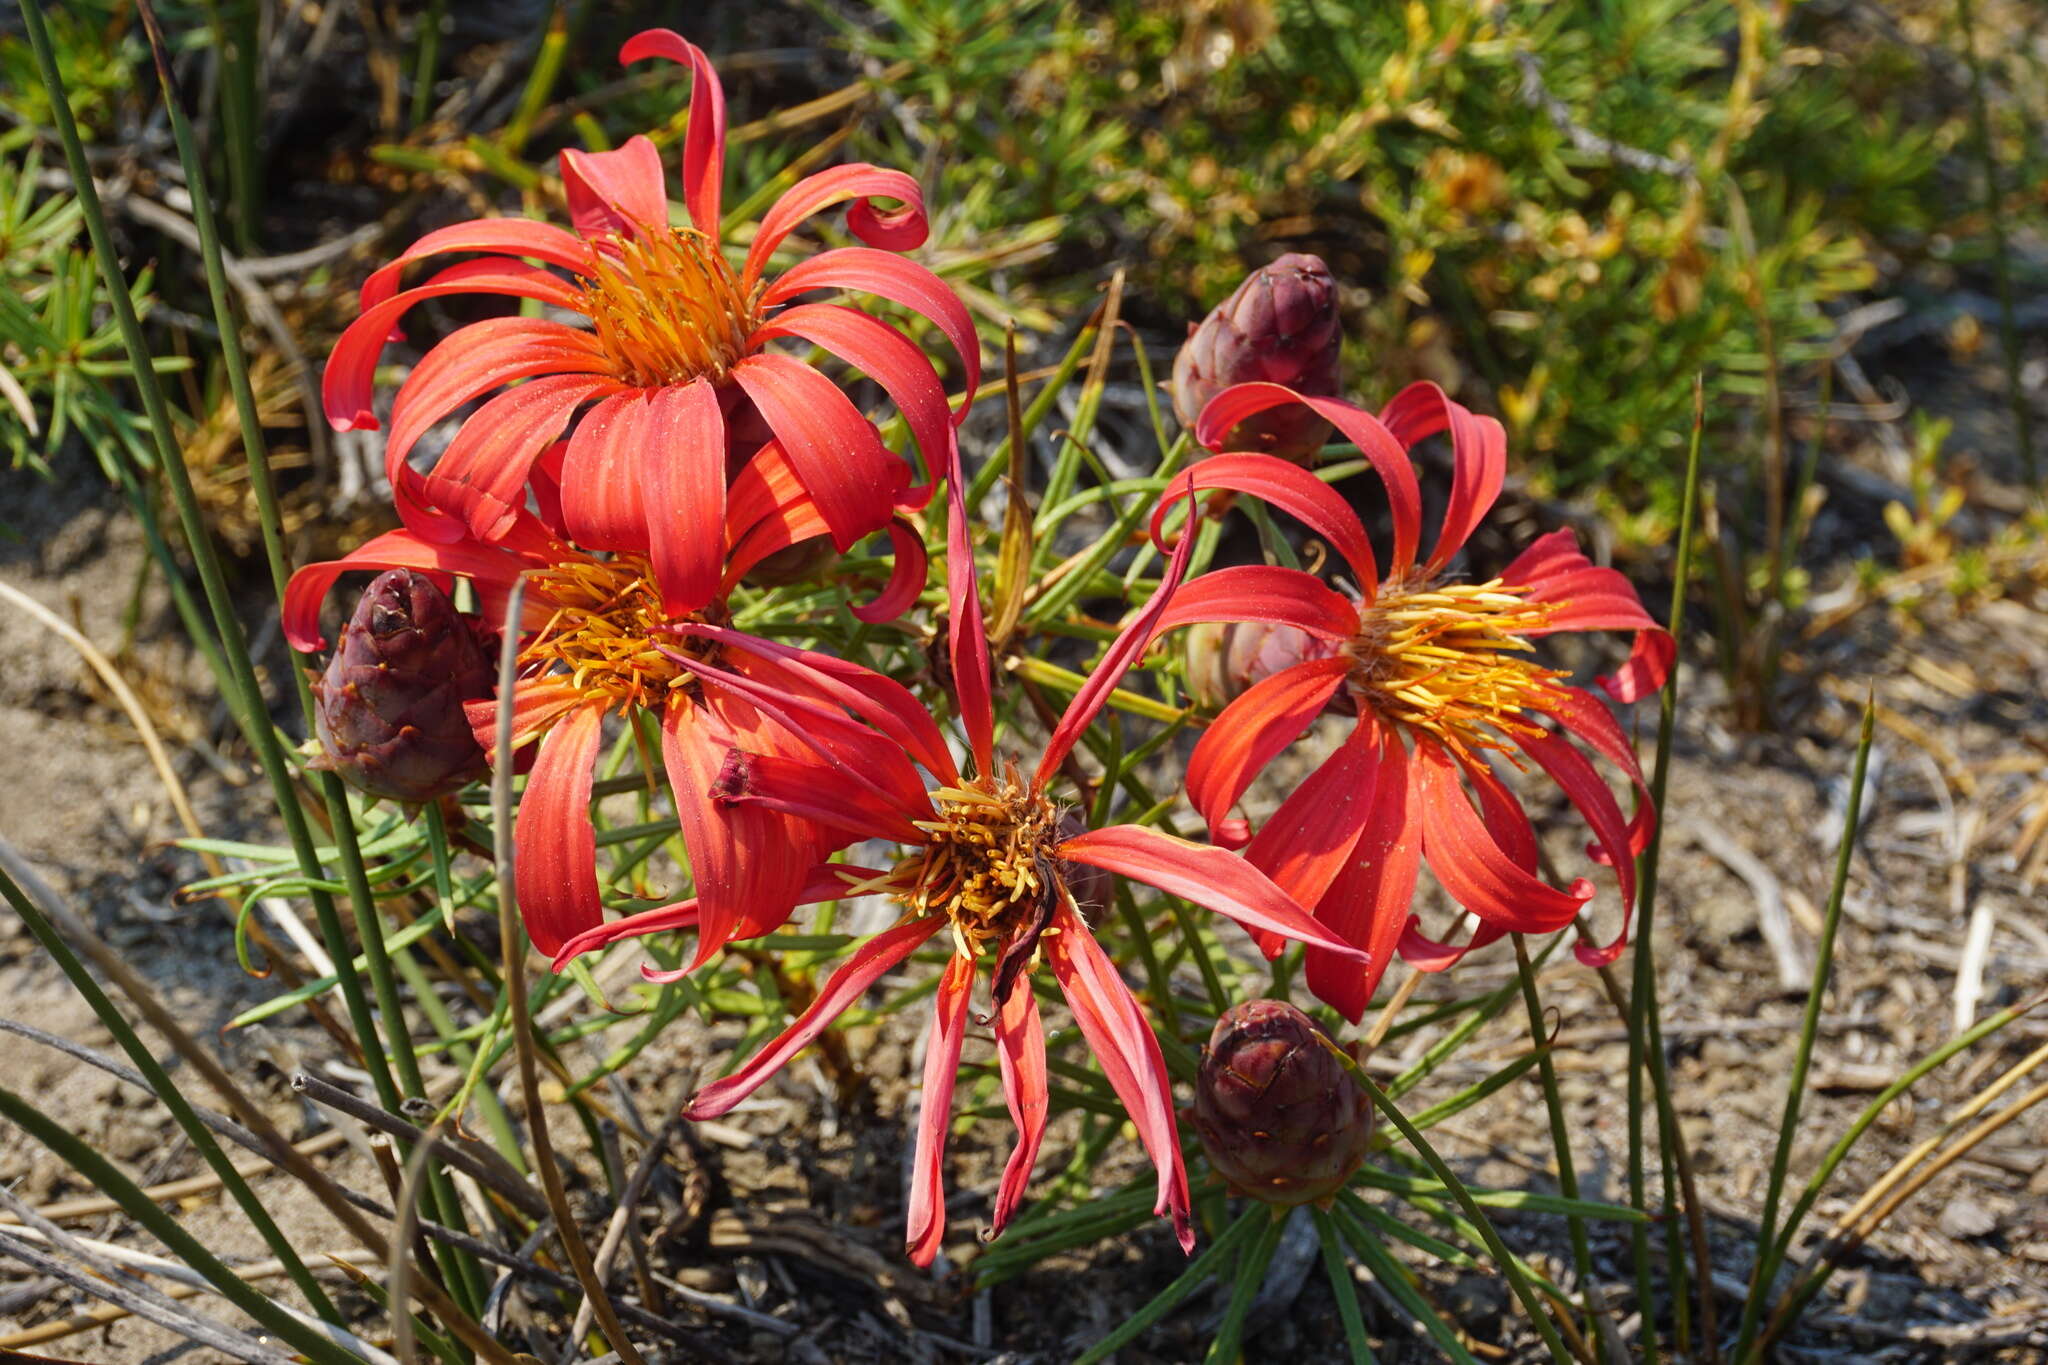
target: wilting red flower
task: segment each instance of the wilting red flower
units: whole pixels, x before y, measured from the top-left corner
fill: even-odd
[[[304,566],[289,583],[282,611],[287,638],[300,650],[321,648],[318,614],[325,595],[341,573],[359,569],[412,568],[443,582],[460,575],[476,588],[487,621],[502,619],[512,583],[525,577],[519,677],[514,690],[515,746],[539,743],[516,820],[516,891],[529,934],[538,950],[553,956],[571,939],[603,922],[589,805],[603,719],[609,714],[651,713],[660,719],[663,755],[693,873],[701,962],[731,938],[764,934],[787,918],[813,863],[847,841],[832,831],[774,810],[717,803],[708,793],[731,748],[794,756],[795,746],[736,690],[704,688],[699,670],[719,664],[720,674],[787,681],[749,650],[766,644],[724,629],[724,594],[753,561],[811,533],[816,516],[777,447],[770,444],[735,480],[720,544],[730,547],[721,575],[704,598],[677,586],[671,542],[657,541],[653,558],[630,552],[598,557],[571,543],[557,521],[519,510],[495,542],[466,535],[443,543],[406,528],[375,538],[342,560]],[[888,619],[906,607],[925,581],[923,549],[904,538],[891,584],[874,604],[855,610],[867,620]],[[495,745],[496,701],[471,703],[469,721],[486,751]],[[559,505],[556,490],[543,479],[537,499],[545,508]],[[675,635],[677,626],[700,626],[713,635]]]
[[[1134,878],[1222,913],[1258,933],[1309,941],[1334,955],[1363,956],[1317,924],[1266,875],[1235,854],[1132,824],[1081,832],[1048,789],[1081,735],[1146,646],[1184,574],[1189,546],[1177,550],[1156,596],[1119,636],[1057,725],[1027,780],[1014,762],[997,763],[988,650],[958,477],[950,479],[948,558],[952,687],[973,759],[972,776],[962,775],[933,719],[903,686],[853,665],[708,626],[689,627],[696,637],[726,646],[726,661],[747,657],[747,669],[699,668],[705,688],[746,702],[784,729],[780,752],[736,744],[717,783],[720,797],[734,807],[812,819],[851,839],[887,839],[909,847],[887,871],[818,865],[802,895],[810,902],[880,892],[906,906],[904,920],[858,946],[791,1027],[734,1073],[697,1093],[684,1111],[698,1120],[726,1113],[817,1037],[871,986],[924,943],[945,934],[954,948],[939,984],[925,1064],[906,1245],[914,1262],[930,1263],[946,1226],[940,1165],[973,982],[986,962],[1003,1086],[1019,1135],[993,1207],[993,1231],[1006,1225],[1028,1183],[1048,1116],[1047,1065],[1036,999],[1025,974],[1042,955],[1158,1170],[1158,1212],[1171,1215],[1183,1247],[1192,1246],[1188,1193],[1169,1081],[1156,1036],[1075,902],[1105,871]],[[563,959],[624,937],[684,926],[689,914],[656,912],[611,923],[568,945]],[[786,757],[789,738],[809,748],[803,762]]]
[[[897,504],[921,505],[930,488],[910,489],[911,472],[828,377],[768,345],[779,338],[819,347],[874,378],[901,411],[930,468],[942,468],[954,418],[931,361],[899,330],[849,306],[790,301],[821,288],[871,293],[929,319],[960,353],[967,381],[959,416],[979,379],[973,326],[958,298],[931,272],[894,254],[921,245],[929,231],[920,190],[908,175],[862,163],[833,167],[799,181],[767,211],[736,274],[720,247],[725,111],[719,80],[702,51],[666,29],[631,38],[620,59],[671,58],[694,71],[683,167],[683,195],[693,227],[672,229],[658,150],[640,135],[611,152],[562,151],[561,169],[575,232],[520,218],[475,219],[429,233],[364,283],[360,315],[337,342],[323,381],[326,414],[338,429],[374,429],[373,369],[400,316],[420,302],[458,294],[488,294],[530,299],[586,318],[587,330],[544,318],[497,317],[463,327],[440,342],[413,369],[396,397],[385,461],[396,504],[407,526],[428,539],[496,539],[510,530],[535,467],[569,426],[567,446],[554,455],[563,529],[585,549],[667,555],[692,590],[716,582],[728,471],[773,435],[838,550],[885,526]],[[847,227],[868,246],[825,251],[771,278],[770,261],[805,217],[848,200]],[[406,457],[423,434],[457,407],[510,384],[470,415],[430,473],[413,471]],[[398,289],[408,263],[453,252],[492,253],[445,268],[412,289]],[[878,211],[876,199],[898,200],[898,210]]]
[[[1627,664],[1599,685],[1623,703],[1661,686],[1676,649],[1619,572],[1590,564],[1568,528],[1542,536],[1488,583],[1455,582],[1448,565],[1497,498],[1505,473],[1505,436],[1498,422],[1472,414],[1426,382],[1405,388],[1377,417],[1342,401],[1301,395],[1275,384],[1245,384],[1221,394],[1200,416],[1196,439],[1209,446],[1251,414],[1306,403],[1358,446],[1388,490],[1393,522],[1392,563],[1383,577],[1361,521],[1342,496],[1306,470],[1264,454],[1222,453],[1192,466],[1193,486],[1251,494],[1296,517],[1334,549],[1358,584],[1349,595],[1300,570],[1260,565],[1219,568],[1184,586],[1156,623],[1157,633],[1201,621],[1254,621],[1293,627],[1320,643],[1299,662],[1272,673],[1226,706],[1196,745],[1187,772],[1187,793],[1219,842],[1248,846],[1244,854],[1347,941],[1367,949],[1368,969],[1310,946],[1305,977],[1317,995],[1357,1021],[1396,949],[1416,966],[1435,971],[1507,932],[1547,933],[1569,925],[1594,891],[1585,879],[1559,890],[1538,877],[1535,834],[1518,801],[1485,761],[1487,750],[1532,759],[1565,792],[1593,830],[1595,857],[1615,867],[1624,906],[1623,933],[1605,948],[1581,943],[1576,951],[1589,963],[1609,961],[1621,950],[1634,894],[1634,865],[1656,818],[1632,747],[1605,705],[1532,657],[1535,639],[1563,632],[1618,630],[1635,633]],[[1351,738],[1292,793],[1255,834],[1230,812],[1259,771],[1333,703],[1358,716]],[[1422,500],[1407,448],[1446,429],[1453,443],[1454,473],[1442,529],[1428,558],[1418,562]],[[1425,938],[1408,911],[1421,859],[1455,900],[1481,920],[1470,941],[1459,947]],[[1570,736],[1621,768],[1644,796],[1632,821]],[[1158,528],[1179,494],[1162,502],[1152,524]]]

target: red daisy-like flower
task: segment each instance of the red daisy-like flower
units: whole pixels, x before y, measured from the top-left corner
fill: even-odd
[[[535,465],[569,428],[558,471],[563,529],[585,549],[650,554],[662,543],[695,596],[717,580],[728,473],[772,435],[839,551],[930,496],[830,378],[769,344],[784,339],[819,347],[876,380],[902,414],[930,469],[942,469],[953,428],[979,380],[978,346],[964,305],[932,272],[896,254],[920,246],[929,232],[920,189],[909,175],[863,163],[836,166],[798,181],[767,211],[736,273],[720,245],[725,115],[723,92],[706,54],[674,33],[656,28],[625,43],[622,62],[662,57],[689,65],[693,81],[682,171],[690,227],[672,229],[661,161],[652,141],[638,135],[614,152],[562,151],[561,169],[574,231],[516,217],[473,220],[429,233],[365,281],[359,316],[339,338],[323,379],[326,414],[338,430],[377,428],[372,403],[375,364],[404,312],[429,299],[472,293],[530,299],[586,319],[588,327],[511,315],[462,326],[427,352],[397,392],[386,454],[387,475],[405,525],[427,539],[497,539],[513,525]],[[932,363],[902,331],[850,306],[791,301],[818,289],[860,291],[895,303],[930,320],[961,355],[966,389],[953,413]],[[847,227],[868,246],[825,251],[771,278],[770,259],[807,216],[849,200]],[[422,435],[456,408],[502,387],[467,419],[430,472],[414,471],[407,457]],[[399,289],[401,271],[415,260],[452,253],[491,253],[445,268],[413,288]]]
[[[813,696],[750,650],[765,643],[723,629],[725,593],[759,558],[818,533],[822,521],[778,446],[770,444],[735,478],[722,532],[711,543],[728,549],[708,597],[678,583],[674,536],[656,540],[653,554],[594,555],[570,542],[560,522],[561,494],[550,474],[560,449],[537,465],[534,494],[544,514],[518,510],[496,539],[433,540],[408,527],[375,538],[341,560],[303,566],[292,578],[283,603],[284,631],[295,649],[322,649],[318,618],[323,599],[342,572],[414,568],[446,584],[456,576],[472,582],[487,620],[502,619],[513,582],[526,579],[518,680],[514,688],[515,746],[539,743],[516,819],[516,892],[529,935],[539,950],[553,957],[571,939],[603,923],[589,801],[605,716],[645,711],[660,718],[663,756],[695,882],[700,963],[731,938],[763,934],[787,919],[813,863],[847,842],[834,831],[798,817],[714,801],[709,790],[734,746],[797,758],[798,749],[736,690],[702,687],[698,670],[713,667]],[[893,619],[923,587],[926,561],[920,541],[899,537],[896,570],[880,599],[856,612],[869,620]],[[672,439],[683,442],[709,434],[708,394],[684,388],[654,397]],[[495,746],[497,701],[469,703],[469,720],[487,753]],[[678,624],[717,631],[717,638],[674,635]]]
[[[954,949],[940,980],[925,1059],[907,1237],[910,1258],[922,1266],[936,1255],[946,1226],[940,1163],[974,980],[986,964],[1001,1079],[1019,1135],[994,1204],[991,1228],[999,1233],[1019,1204],[1034,1166],[1049,1111],[1045,1043],[1029,969],[1043,958],[1158,1170],[1158,1213],[1171,1215],[1183,1247],[1192,1247],[1188,1192],[1169,1081],[1159,1044],[1137,1001],[1089,929],[1081,901],[1110,874],[1124,875],[1227,915],[1255,933],[1305,941],[1336,957],[1364,956],[1316,922],[1269,877],[1238,855],[1131,824],[1089,831],[1048,792],[1074,746],[1158,628],[1186,568],[1188,544],[1177,550],[1155,598],[1120,634],[1060,720],[1027,780],[1013,762],[997,763],[988,651],[958,477],[950,481],[948,566],[953,689],[974,766],[963,775],[932,718],[906,689],[884,677],[826,657],[700,625],[687,631],[749,661],[746,669],[699,669],[705,688],[748,703],[783,731],[776,749],[735,745],[715,790],[731,806],[812,820],[851,839],[886,839],[906,846],[906,854],[886,871],[825,864],[812,869],[806,901],[884,893],[906,906],[901,922],[859,945],[790,1028],[735,1072],[695,1094],[684,1112],[699,1119],[725,1114],[816,1038],[872,985],[924,943],[947,935]],[[610,923],[569,944],[560,961],[628,936],[690,926],[696,913],[685,905]],[[787,756],[792,740],[809,751],[800,761]]]
[[[1335,550],[1357,585],[1347,594],[1300,570],[1261,565],[1219,568],[1185,585],[1156,623],[1155,634],[1197,622],[1264,622],[1304,632],[1299,660],[1262,678],[1225,707],[1195,745],[1186,791],[1218,842],[1236,846],[1342,938],[1367,950],[1369,967],[1309,947],[1305,979],[1317,995],[1357,1022],[1396,950],[1423,970],[1439,970],[1507,932],[1546,933],[1569,925],[1594,892],[1587,880],[1559,889],[1537,875],[1537,840],[1521,805],[1484,758],[1488,751],[1535,762],[1565,793],[1593,830],[1595,859],[1615,867],[1624,909],[1623,932],[1609,945],[1578,944],[1587,963],[1611,961],[1623,944],[1635,890],[1633,864],[1656,819],[1633,749],[1606,705],[1533,657],[1535,640],[1563,632],[1621,630],[1635,635],[1628,662],[1599,686],[1626,704],[1660,686],[1676,653],[1672,637],[1649,617],[1625,577],[1586,560],[1569,528],[1542,536],[1488,583],[1457,582],[1448,567],[1498,497],[1505,474],[1505,433],[1496,421],[1470,413],[1427,382],[1404,389],[1377,417],[1347,403],[1257,382],[1222,392],[1200,414],[1196,439],[1210,447],[1246,417],[1293,404],[1308,405],[1357,445],[1386,488],[1392,511],[1392,562],[1383,576],[1361,520],[1341,495],[1307,470],[1263,454],[1222,453],[1191,468],[1194,487],[1249,493],[1297,518]],[[1257,774],[1332,705],[1357,715],[1354,732],[1256,831],[1230,813]],[[1418,561],[1422,502],[1408,447],[1447,430],[1453,446],[1454,476],[1442,528],[1428,557]],[[1421,861],[1479,924],[1468,943],[1453,945],[1426,938],[1409,909]],[[1643,795],[1631,820],[1574,739],[1621,769]],[[1153,535],[1180,495],[1164,500],[1153,518]]]

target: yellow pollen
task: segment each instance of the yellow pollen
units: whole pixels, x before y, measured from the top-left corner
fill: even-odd
[[[963,957],[977,957],[1034,925],[1042,899],[1055,892],[1057,875],[1050,851],[1058,836],[1059,811],[1049,800],[1028,791],[1013,768],[999,785],[982,778],[960,788],[936,788],[931,794],[938,818],[916,823],[929,836],[926,845],[897,865],[890,878],[892,893],[918,914],[942,913],[948,918],[956,949]]]
[[[745,292],[714,241],[694,229],[673,229],[656,236],[613,239],[613,250],[598,254],[594,273],[583,280],[583,306],[612,365],[612,375],[626,384],[649,388],[700,378],[720,380],[745,353],[745,341],[760,321],[754,299]]]
[[[1560,700],[1562,671],[1543,668],[1533,661],[1529,633],[1543,627],[1560,604],[1527,602],[1524,588],[1508,587],[1497,579],[1481,584],[1442,584],[1410,589],[1388,584],[1373,603],[1360,608],[1361,630],[1344,648],[1352,663],[1349,684],[1361,707],[1386,719],[1430,733],[1458,753],[1509,747],[1489,729],[1507,735],[1538,730],[1532,722],[1518,718],[1526,711],[1549,706]]]
[[[711,658],[704,642],[660,630],[674,619],[665,612],[649,566],[641,556],[624,554],[607,561],[578,558],[529,575],[529,588],[534,597],[553,605],[553,614],[521,651],[520,665],[535,672],[564,671],[578,689],[607,693],[622,709],[660,705],[671,687],[689,680],[688,667],[663,650],[694,657]]]

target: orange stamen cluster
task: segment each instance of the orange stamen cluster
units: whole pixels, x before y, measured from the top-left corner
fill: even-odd
[[[680,229],[616,240],[596,255],[593,271],[584,281],[583,306],[620,382],[639,387],[657,387],[703,378],[720,381],[746,352],[746,340],[758,324],[758,310],[727,263],[716,242],[700,231]]]
[[[696,642],[663,630],[673,619],[665,612],[648,564],[641,556],[627,554],[605,561],[578,558],[529,575],[530,592],[555,609],[544,627],[528,642],[520,656],[521,665],[539,671],[564,670],[578,689],[608,694],[621,709],[662,704],[670,688],[688,679],[688,667],[676,654],[688,655]]]
[[[970,959],[1005,941],[1035,920],[1042,897],[1054,892],[1057,873],[1050,855],[1059,819],[1058,809],[1041,795],[1030,792],[1012,772],[1000,786],[984,780],[931,792],[938,818],[916,823],[929,837],[926,845],[898,866],[891,878],[896,895],[919,914],[942,913],[949,919],[958,953]]]
[[[1519,718],[1525,711],[1550,706],[1560,699],[1560,671],[1539,667],[1530,656],[1534,644],[1527,636],[1547,623],[1556,605],[1528,602],[1523,588],[1509,587],[1497,579],[1481,584],[1390,585],[1360,610],[1361,630],[1344,648],[1353,665],[1347,681],[1362,706],[1383,718],[1432,734],[1458,753],[1508,748],[1498,734],[1535,732],[1538,726]]]

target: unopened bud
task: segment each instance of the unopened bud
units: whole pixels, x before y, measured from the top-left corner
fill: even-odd
[[[1189,694],[1204,708],[1218,709],[1263,680],[1294,665],[1329,656],[1335,647],[1297,627],[1272,622],[1200,622],[1184,632],[1184,681]]]
[[[456,790],[486,772],[486,759],[465,717],[462,703],[491,696],[495,678],[473,628],[429,578],[412,570],[394,569],[381,574],[364,592],[321,679],[315,682],[316,724],[324,755],[315,761],[366,793],[421,804]]]
[[[1193,1110],[1194,1127],[1214,1169],[1238,1192],[1269,1204],[1286,1205],[1329,1201],[1364,1161],[1372,1131],[1372,1104],[1317,1023],[1287,1002],[1260,998],[1231,1008],[1217,1022],[1198,1073]]]
[[[1309,397],[1334,397],[1339,393],[1342,332],[1336,285],[1323,261],[1315,255],[1291,253],[1249,275],[1237,290],[1191,331],[1176,357],[1173,374],[1173,403],[1182,425],[1191,431],[1203,407],[1220,392],[1237,384],[1262,381],[1281,384]],[[1304,405],[1292,404],[1257,414],[1231,430],[1217,449],[1261,452],[1302,462],[1311,460],[1327,440],[1332,427]]]

